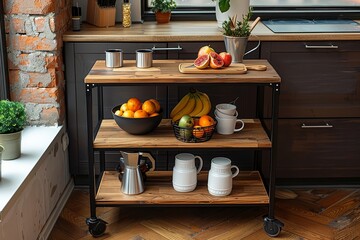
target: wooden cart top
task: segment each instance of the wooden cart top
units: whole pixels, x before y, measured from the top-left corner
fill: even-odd
[[[259,83],[264,84],[277,83],[281,83],[281,78],[267,60],[245,60],[244,65],[265,65],[267,69],[265,71],[247,70],[246,73],[238,74],[225,73],[230,69],[219,69],[218,73],[210,72],[205,70],[199,74],[200,73],[181,73],[179,70],[179,65],[192,62],[193,60],[153,60],[153,66],[149,68],[137,68],[135,60],[125,60],[123,66],[119,68],[106,68],[104,60],[97,60],[84,81],[87,84],[171,84],[189,84],[204,83],[208,84],[247,83]]]

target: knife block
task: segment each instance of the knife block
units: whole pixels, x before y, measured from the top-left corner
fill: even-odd
[[[96,0],[90,0],[88,1],[87,12],[87,22],[93,25],[100,27],[105,27],[114,26],[115,24],[116,10],[115,6],[113,7],[103,7],[99,6]]]

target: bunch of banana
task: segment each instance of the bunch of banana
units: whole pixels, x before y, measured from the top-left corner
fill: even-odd
[[[211,102],[207,94],[196,90],[195,91],[191,91],[184,96],[172,110],[170,114],[170,119],[171,117],[173,121],[175,121],[179,120],[182,116],[187,115],[189,115],[193,117],[200,117],[209,113],[211,109]]]

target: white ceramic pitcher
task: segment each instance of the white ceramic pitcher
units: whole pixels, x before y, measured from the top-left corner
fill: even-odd
[[[203,159],[199,156],[195,156],[190,153],[180,153],[175,156],[175,165],[173,169],[173,176],[172,181],[173,187],[176,191],[181,192],[191,192],[196,188],[197,184],[197,174],[201,171],[203,164]],[[196,158],[199,160],[199,165],[196,169],[195,162]]]
[[[211,168],[209,172],[208,179],[208,190],[211,195],[216,196],[225,196],[230,194],[232,190],[232,178],[236,177],[239,173],[239,169],[236,165],[231,165],[231,160],[225,157],[216,157],[212,159],[211,164]],[[232,173],[232,169],[236,169],[234,173]]]

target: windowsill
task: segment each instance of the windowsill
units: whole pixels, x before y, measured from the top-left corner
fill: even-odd
[[[31,176],[36,174],[39,164],[43,158],[47,157],[47,152],[52,143],[63,127],[59,126],[57,127],[27,127],[22,131],[21,157],[13,160],[2,160],[2,174],[0,182],[0,223],[2,218],[6,213],[8,209],[7,208],[12,206],[11,202],[16,200],[17,196],[26,185],[26,183]]]

